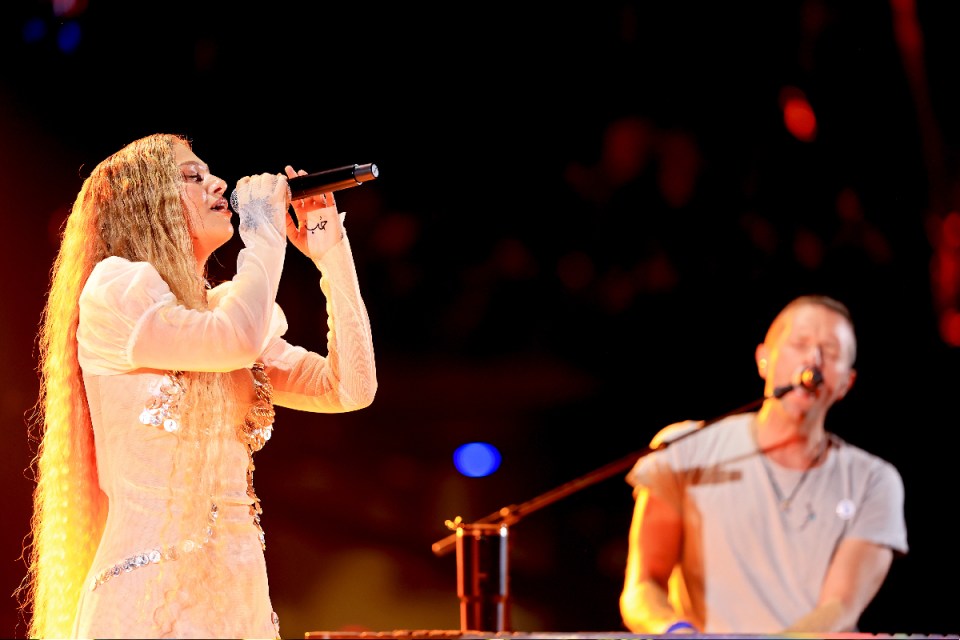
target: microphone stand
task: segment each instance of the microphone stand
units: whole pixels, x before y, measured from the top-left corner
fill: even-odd
[[[754,401],[703,422],[697,427],[653,448],[648,446],[561,485],[520,504],[506,506],[472,523],[464,523],[460,515],[444,524],[455,532],[434,543],[432,549],[435,555],[442,556],[456,548],[458,596],[460,600],[460,613],[461,631],[510,631],[508,556],[508,528],[526,516],[565,497],[617,474],[626,472],[641,458],[654,451],[660,450],[727,417],[759,407],[768,398],[762,397]],[[772,397],[779,398],[798,385],[776,388]]]

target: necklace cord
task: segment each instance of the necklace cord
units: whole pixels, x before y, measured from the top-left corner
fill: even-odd
[[[788,496],[784,497],[783,493],[773,474],[764,454],[762,450],[757,450],[761,457],[761,463],[771,484],[778,502],[780,509],[785,512],[789,510],[795,497],[812,469],[817,465],[826,451],[829,445],[829,437],[825,437],[816,456],[812,459],[803,471],[798,481]]]

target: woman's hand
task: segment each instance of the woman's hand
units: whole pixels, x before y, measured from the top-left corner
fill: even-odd
[[[239,216],[241,232],[248,230],[257,230],[265,224],[269,224],[282,234],[288,205],[289,187],[285,175],[264,173],[257,175],[240,178],[231,196],[231,207]]]
[[[328,192],[318,196],[290,200],[297,220],[287,215],[286,228],[287,236],[293,245],[312,260],[317,260],[343,238],[343,213],[337,211],[333,192]],[[293,178],[299,175],[307,175],[305,170],[296,171],[288,164],[285,169],[287,178]]]

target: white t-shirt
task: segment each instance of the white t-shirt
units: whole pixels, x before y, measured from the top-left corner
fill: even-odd
[[[626,477],[631,486],[645,485],[651,492],[675,506],[684,516],[684,536],[681,561],[670,581],[670,598],[690,619],[703,621],[705,633],[777,633],[814,608],[833,553],[844,538],[858,538],[889,547],[904,555],[908,550],[904,509],[904,486],[895,466],[831,434],[824,462],[808,472],[787,510],[780,509],[780,498],[793,492],[804,471],[784,468],[760,454],[751,433],[752,412],[728,417],[641,458]],[[667,434],[698,427],[698,423],[691,421],[667,426],[653,440],[671,440]]]

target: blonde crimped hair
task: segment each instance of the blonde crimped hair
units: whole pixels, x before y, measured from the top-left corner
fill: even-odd
[[[38,449],[31,465],[36,483],[29,541],[26,546],[27,573],[16,593],[22,614],[29,616],[28,635],[32,638],[70,637],[79,600],[104,528],[108,504],[99,484],[93,430],[78,357],[79,296],[94,266],[110,255],[153,264],[183,307],[206,309],[206,290],[194,256],[192,239],[181,196],[182,176],[175,160],[175,144],[192,145],[184,136],[156,134],[136,140],[98,164],[84,182],[68,218],[51,272],[51,281],[38,339],[40,393],[30,426]],[[224,438],[232,434],[240,416],[229,374],[184,372],[185,395],[181,404],[182,424],[172,479],[167,529],[175,540],[207,527],[212,496],[218,495]],[[164,596],[185,603],[215,572],[216,543],[206,545],[207,559],[171,563],[183,590]],[[145,603],[146,607],[162,607],[162,602]],[[163,619],[155,610],[146,617]],[[174,495],[173,486],[186,488]]]

